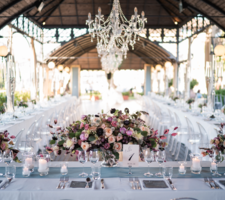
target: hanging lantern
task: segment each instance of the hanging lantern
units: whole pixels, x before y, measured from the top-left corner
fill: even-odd
[[[68,74],[70,72],[70,68],[69,67],[65,67],[64,71],[65,70]]]
[[[5,57],[8,55],[8,48],[7,47],[3,45],[4,46],[0,46],[0,56]]]
[[[220,57],[224,55],[225,53],[225,47],[222,45],[217,45],[214,50],[215,55]]]
[[[60,72],[62,72],[64,67],[62,66],[64,65],[58,65],[57,68]]]
[[[165,66],[167,69],[171,67],[172,65],[172,63],[168,61],[166,63],[165,61]]]
[[[162,66],[159,64],[157,64],[155,68],[158,72],[159,71],[162,69]]]
[[[51,69],[55,68],[55,63],[52,61],[48,63],[48,68]]]

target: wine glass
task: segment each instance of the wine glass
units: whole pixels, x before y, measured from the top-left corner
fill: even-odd
[[[144,174],[144,176],[149,177],[153,176],[152,172],[151,174],[150,171],[150,164],[153,160],[153,154],[151,150],[150,149],[146,149],[144,155],[144,159],[147,164],[148,162],[148,172]]]
[[[13,161],[13,157],[12,152],[11,150],[8,150],[4,151],[3,155],[3,159],[4,163],[8,165]]]
[[[99,154],[98,150],[94,149],[95,150],[91,150],[89,154],[89,158],[90,162],[94,165],[99,161]]]
[[[224,161],[222,160],[224,159],[220,152],[218,151],[214,151],[213,154],[212,159],[212,163],[215,163],[216,165],[215,169],[213,170],[213,174],[211,175],[216,176],[222,176],[222,175],[218,173],[218,164]],[[211,163],[211,167],[212,169],[212,165]]]
[[[88,162],[87,161],[87,155],[86,151],[80,150],[82,151],[79,151],[78,155],[78,159],[81,164],[83,164],[83,172],[80,174],[78,175],[82,177],[87,177],[88,175],[88,174],[84,172],[84,163]]]
[[[5,168],[5,177],[9,180],[15,178],[16,172],[16,166],[14,165],[7,165]]]
[[[157,153],[156,157],[156,161],[158,162],[160,169],[160,171],[154,175],[158,177],[163,177],[162,171],[162,167],[161,166],[165,160],[166,156],[164,149],[163,151],[159,150]]]

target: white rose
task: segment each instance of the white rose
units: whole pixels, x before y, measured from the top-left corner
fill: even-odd
[[[69,148],[73,145],[74,145],[74,141],[73,141],[69,139],[67,139],[66,143],[66,147]]]
[[[85,151],[87,151],[90,146],[87,142],[82,142],[81,144],[81,148]]]

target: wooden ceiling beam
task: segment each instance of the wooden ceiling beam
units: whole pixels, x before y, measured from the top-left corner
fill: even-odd
[[[0,14],[1,14],[6,11],[10,8],[17,4],[18,3],[22,1],[23,0],[14,0],[12,1],[2,8],[1,7]]]
[[[203,2],[207,4],[211,7],[219,12],[224,15],[225,15],[225,11],[221,8],[214,4],[208,0],[200,0]]]

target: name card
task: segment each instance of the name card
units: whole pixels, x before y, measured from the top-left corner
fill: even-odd
[[[131,166],[133,167],[137,167],[139,164],[139,145],[123,145],[123,166],[127,167]]]

